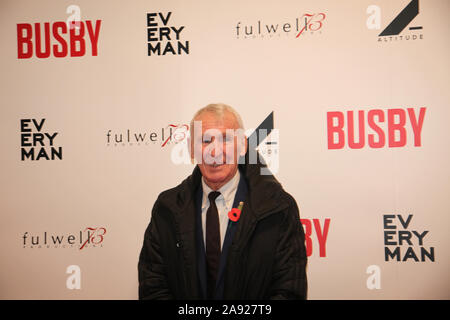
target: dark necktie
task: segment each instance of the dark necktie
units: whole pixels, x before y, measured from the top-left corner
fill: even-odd
[[[208,197],[210,202],[210,205],[207,211],[206,220],[206,250],[207,272],[207,281],[208,299],[213,299],[216,283],[219,266],[221,250],[220,247],[220,232],[219,219],[217,207],[215,201],[218,196],[220,196],[220,192],[214,191],[209,193]]]

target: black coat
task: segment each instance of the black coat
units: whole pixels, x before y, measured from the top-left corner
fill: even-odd
[[[305,239],[296,202],[288,193],[283,190],[279,182],[271,175],[260,175],[261,165],[238,165],[248,185],[248,194],[228,254],[224,276],[223,299],[306,299],[307,290],[306,267],[307,259],[304,241]],[[176,187],[163,192],[159,196],[153,207],[151,221],[146,230],[138,265],[139,299],[200,299],[199,277],[197,271],[196,216],[195,193],[201,182],[201,172],[197,166],[191,175]]]

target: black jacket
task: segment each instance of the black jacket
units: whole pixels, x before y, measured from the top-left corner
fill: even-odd
[[[297,205],[293,197],[283,190],[279,182],[271,175],[260,175],[261,165],[248,165],[239,165],[240,172],[246,180],[248,187],[247,197],[228,254],[224,276],[223,299],[306,299],[307,290],[306,267],[307,260],[304,239],[304,233],[301,224]],[[196,216],[195,193],[201,182],[201,172],[196,166],[193,173],[178,186],[161,193],[153,207],[151,221],[146,230],[138,265],[139,299],[200,299],[199,277],[197,271]]]

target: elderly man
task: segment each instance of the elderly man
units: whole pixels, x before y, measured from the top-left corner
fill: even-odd
[[[138,264],[139,278],[139,299],[305,299],[307,290],[306,267],[307,262],[303,231],[296,202],[282,187],[273,175],[261,175],[261,169],[265,165],[248,163],[247,139],[243,135],[243,124],[240,116],[232,107],[222,104],[211,104],[199,110],[191,120],[190,157],[198,163],[192,174],[176,187],[161,193],[154,204],[150,224],[146,230]]]

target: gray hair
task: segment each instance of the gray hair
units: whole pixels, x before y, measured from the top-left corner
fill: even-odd
[[[225,112],[229,112],[234,115],[240,129],[244,129],[242,118],[240,116],[237,111],[230,106],[222,103],[217,103],[215,104],[210,104],[202,108],[195,113],[190,123],[190,129],[191,137],[192,137],[194,122],[200,115],[206,112],[210,112],[214,114],[219,118],[223,118]]]

